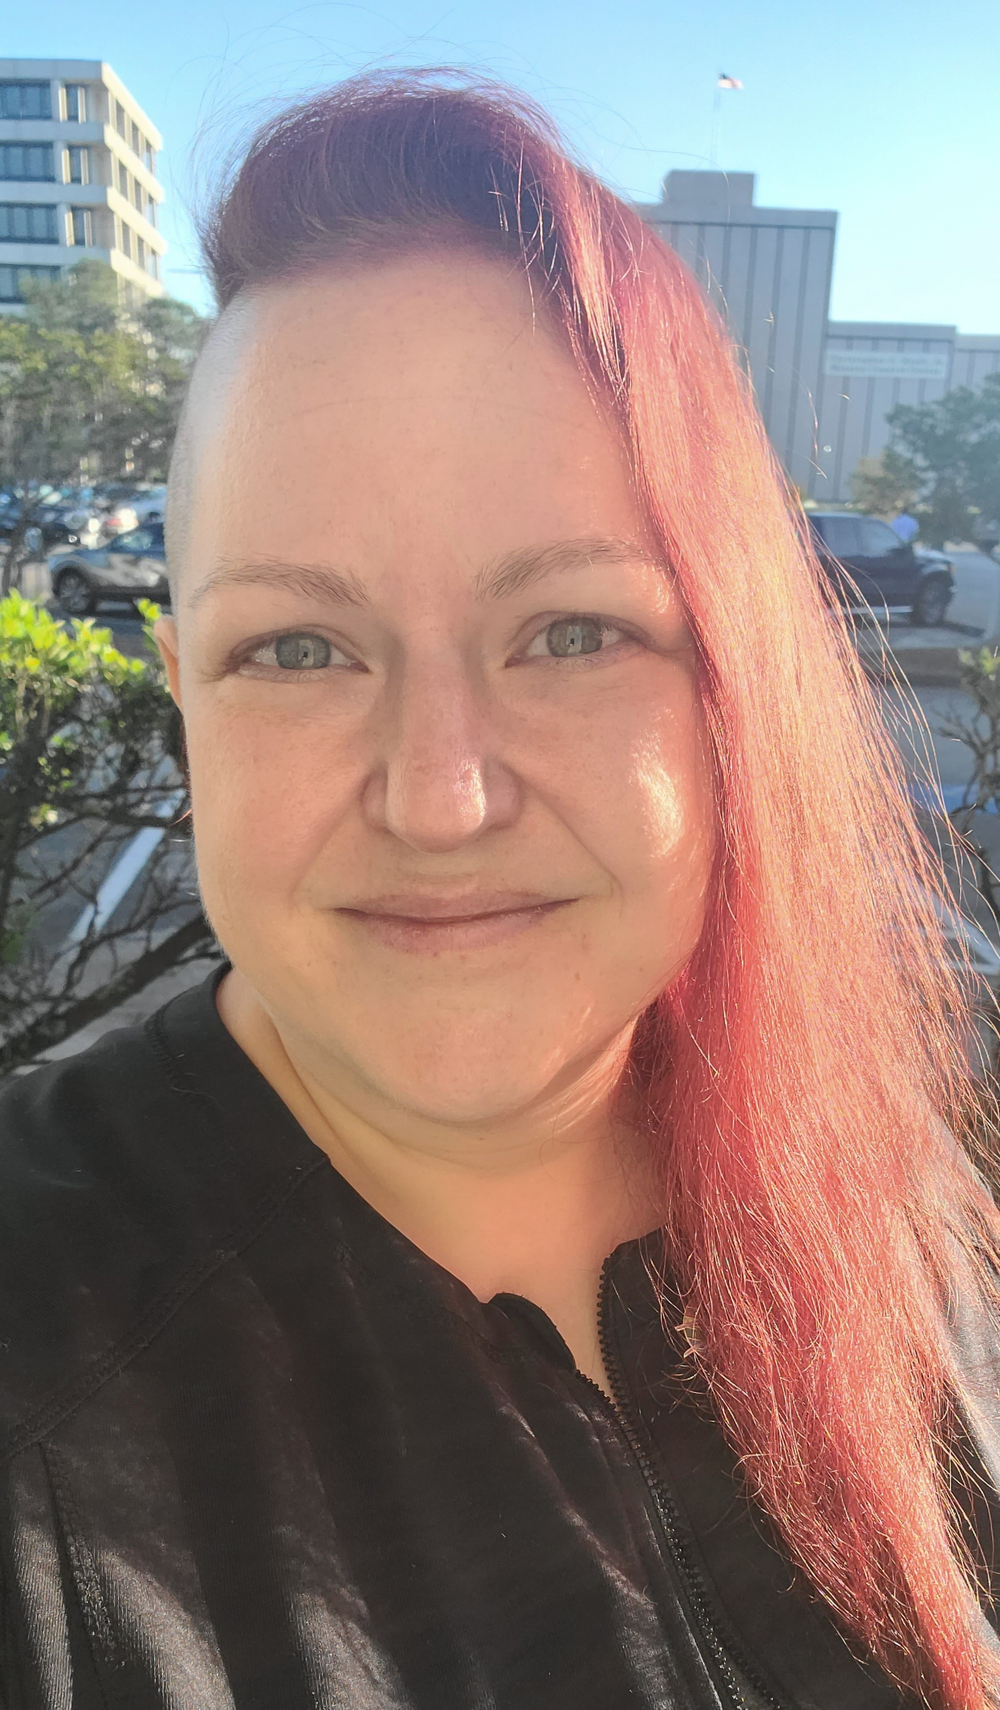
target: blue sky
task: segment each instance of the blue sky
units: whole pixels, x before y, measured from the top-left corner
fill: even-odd
[[[968,334],[1000,331],[1000,4],[991,0],[683,0],[389,0],[284,4],[279,0],[71,0],[34,0],[33,6],[7,7],[3,33],[4,55],[106,59],[163,131],[168,289],[206,307],[188,211],[204,192],[215,164],[248,126],[288,96],[329,83],[370,64],[452,64],[498,73],[547,104],[581,155],[622,192],[651,201],[666,170],[708,166],[715,79],[720,70],[743,80],[744,89],[722,95],[718,155],[725,169],[756,171],[759,204],[837,209],[840,219],[832,308],[835,318],[944,322]]]

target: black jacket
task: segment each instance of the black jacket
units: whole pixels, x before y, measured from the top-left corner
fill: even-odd
[[[5,1438],[0,1515],[0,1700],[7,1710],[307,1710],[715,1710],[736,1705],[804,1710],[889,1710],[901,1700],[881,1673],[854,1655],[742,1494],[732,1456],[689,1382],[681,1344],[665,1337],[639,1242],[620,1247],[605,1266],[601,1318],[618,1410],[580,1373],[559,1334],[537,1307],[510,1295],[483,1304],[377,1215],[330,1166],[224,1029],[214,1007],[214,980],[171,1003],[143,1028],[118,1032],[84,1055],[8,1083],[0,1101],[0,1422]],[[990,1329],[971,1316],[959,1338],[981,1381],[969,1438],[991,1479],[997,1476],[996,1352]]]

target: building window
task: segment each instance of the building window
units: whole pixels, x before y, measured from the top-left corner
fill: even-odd
[[[89,247],[93,246],[93,224],[92,211],[88,208],[78,208],[71,209],[71,240],[74,245]]]
[[[141,134],[138,127],[133,121],[131,124],[131,145],[132,151],[138,158],[141,154],[142,142]]]
[[[143,213],[146,196],[144,188],[137,177],[133,181],[133,199],[134,205],[139,213]]]
[[[67,84],[64,88],[65,117],[67,121],[81,123],[86,121],[87,113],[86,90],[85,85]]]
[[[127,258],[131,259],[132,255],[132,234],[131,229],[126,222],[120,221],[120,247],[123,253]]]
[[[28,82],[0,81],[0,119],[48,119],[52,117],[50,84],[46,82]]]
[[[120,102],[115,101],[116,129],[123,140],[127,140],[127,119],[125,111]]]
[[[136,260],[139,267],[144,270],[146,269],[146,246],[143,238],[137,238],[136,243]]]
[[[149,261],[150,261],[149,270],[154,279],[159,280],[160,276],[160,269],[159,258],[155,251],[151,251]]]
[[[22,282],[25,277],[38,278],[50,281],[58,277],[61,271],[59,267],[35,266],[0,265],[0,302],[14,303],[23,302]]]
[[[0,143],[0,180],[17,181],[54,181],[55,175],[53,146],[49,143]]]
[[[155,152],[149,142],[144,139],[143,148],[143,160],[145,165],[150,172],[155,172]]]
[[[128,171],[126,167],[122,161],[117,161],[117,179],[118,189],[120,193],[126,200],[130,200],[130,179]]]
[[[87,184],[90,180],[90,171],[89,150],[84,147],[71,146],[66,151],[66,182],[78,184]]]
[[[52,205],[0,204],[0,241],[34,243],[57,243],[56,208]]]

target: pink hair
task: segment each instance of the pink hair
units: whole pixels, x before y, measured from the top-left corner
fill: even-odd
[[[439,73],[364,76],[282,115],[257,135],[203,235],[223,307],[243,288],[356,253],[363,257],[403,242],[479,241],[514,257],[622,425],[649,513],[686,602],[699,647],[703,693],[713,745],[721,830],[707,923],[693,961],[637,1026],[632,1066],[661,1146],[665,1224],[699,1364],[752,1490],[815,1588],[900,1684],[951,1710],[984,1710],[996,1686],[979,1632],[974,1577],[948,1493],[947,1447],[952,1409],[942,1323],[956,1244],[984,1289],[1000,1244],[1000,1215],[951,1136],[966,1132],[969,1095],[963,1060],[965,997],[948,969],[933,900],[942,883],[910,810],[899,769],[841,618],[827,604],[794,500],[774,462],[726,335],[684,266],[631,209],[568,158],[544,117],[513,93]]]

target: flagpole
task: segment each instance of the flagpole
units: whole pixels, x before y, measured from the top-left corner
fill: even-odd
[[[743,86],[741,81],[727,74],[719,72],[716,80],[713,111],[710,161],[713,168],[717,167],[718,157],[719,121],[721,107],[722,90],[740,90]]]
[[[722,89],[717,77],[714,93],[710,154],[710,164],[714,169],[717,165],[719,121]]]

